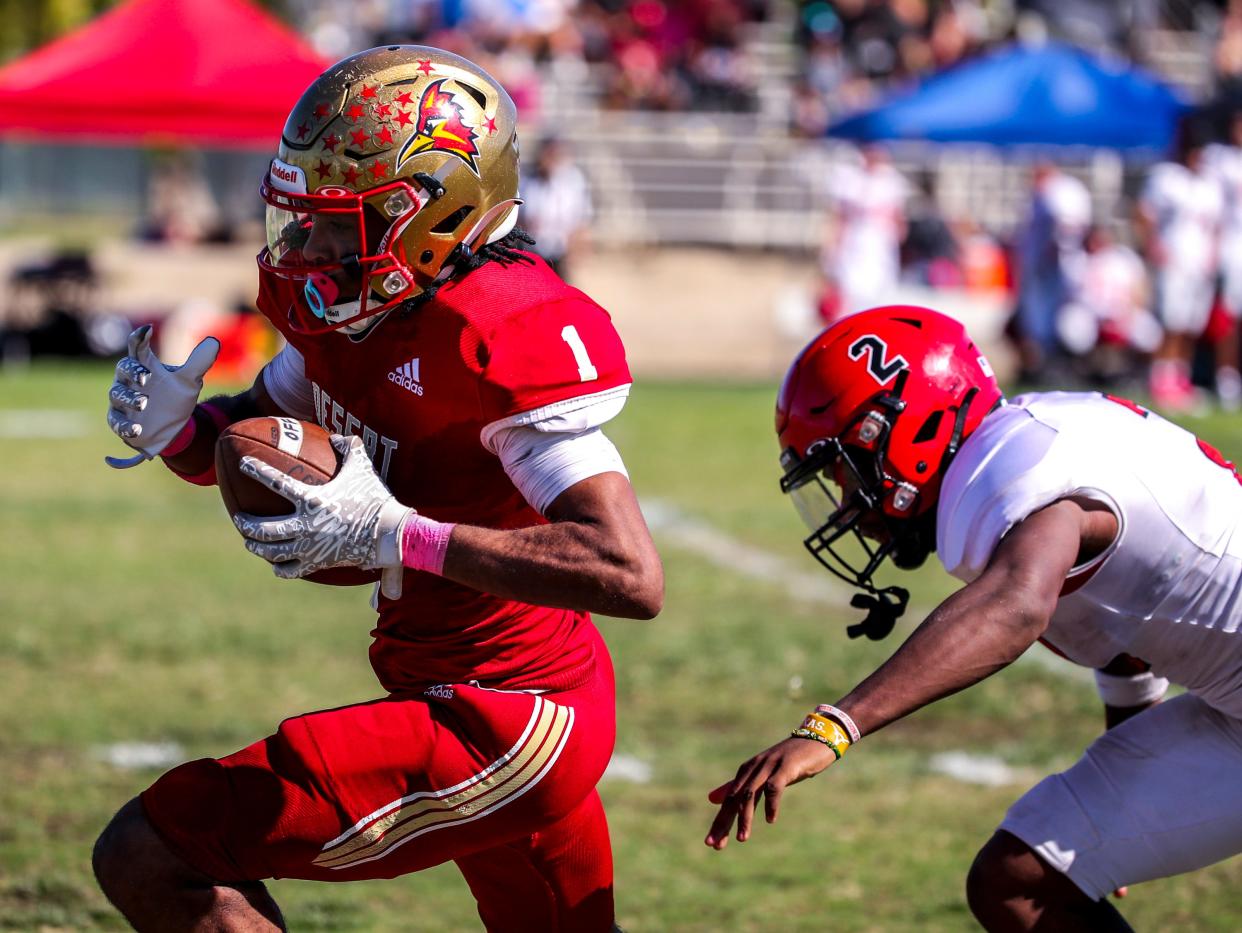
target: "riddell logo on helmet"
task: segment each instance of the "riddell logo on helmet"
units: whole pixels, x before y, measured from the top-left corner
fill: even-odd
[[[272,181],[273,187],[286,192],[305,194],[307,191],[305,174],[301,168],[285,163],[279,159],[273,159],[270,166],[269,175]]]

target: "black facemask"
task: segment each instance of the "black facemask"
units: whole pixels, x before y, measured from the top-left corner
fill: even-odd
[[[887,445],[889,429],[885,426],[872,451],[844,445],[834,438],[826,440],[804,459],[795,461],[791,451],[786,459],[793,462],[781,480],[782,491],[789,493],[812,532],[803,542],[809,551],[826,569],[849,584],[864,591],[852,599],[851,606],[869,610],[866,619],[847,628],[848,636],[880,640],[888,635],[908,604],[908,590],[895,586],[878,588],[871,578],[887,558],[903,570],[920,566],[935,547],[934,512],[912,519],[897,519],[885,513],[881,505],[888,490],[881,465]],[[835,484],[824,478],[833,475],[842,477],[848,491],[839,496],[834,493]],[[899,400],[888,398],[893,418],[900,410]]]

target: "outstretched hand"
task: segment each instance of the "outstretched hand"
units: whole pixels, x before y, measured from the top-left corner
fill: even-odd
[[[191,417],[203,386],[204,376],[216,359],[221,344],[215,337],[205,337],[194,349],[184,363],[178,366],[163,363],[151,349],[152,327],[144,324],[129,335],[127,355],[118,362],[113,383],[109,391],[108,424],[112,431],[138,453],[126,459],[109,456],[104,459],[112,468],[125,469],[156,457],[171,443]]]
[[[764,800],[766,822],[772,823],[776,821],[783,792],[786,787],[815,776],[837,759],[831,748],[821,742],[795,737],[790,737],[744,762],[739,768],[734,778],[711,791],[708,800],[720,808],[705,839],[705,844],[718,850],[725,849],[735,819],[737,823],[736,839],[744,843],[750,836],[755,809],[761,796]]]

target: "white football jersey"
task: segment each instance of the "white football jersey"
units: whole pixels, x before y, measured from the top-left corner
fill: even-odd
[[[1039,393],[1022,396],[988,416],[962,447],[946,476],[937,513],[937,552],[948,573],[968,582],[981,575],[1004,534],[1027,516],[1061,498],[1077,495],[1106,503],[1119,519],[1119,535],[1105,552],[1071,572],[1044,638],[1073,661],[1098,669],[1123,652],[1148,661],[1154,672],[1184,686],[1227,714],[1242,718],[1242,534],[1237,533],[1242,515],[1242,485],[1233,471],[1212,457],[1190,433],[1156,415],[1093,393]]]
[[[1167,253],[1169,268],[1181,273],[1209,276],[1216,272],[1218,254],[1216,242],[1225,211],[1225,195],[1218,178],[1205,172],[1197,173],[1178,163],[1161,163],[1153,168],[1141,196],[1141,202],[1151,214],[1158,229],[1158,235]]]

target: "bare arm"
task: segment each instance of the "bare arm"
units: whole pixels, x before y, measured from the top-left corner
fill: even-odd
[[[663,567],[628,480],[620,473],[608,472],[585,479],[563,492],[546,511],[551,524],[519,529],[499,530],[463,525],[454,527],[442,569],[445,577],[479,590],[530,603],[591,611],[619,617],[653,619],[662,608],[664,589]]]
[[[1060,500],[1024,520],[1002,541],[986,571],[935,609],[893,656],[835,705],[850,715],[866,735],[940,698],[959,691],[990,676],[1019,657],[1046,630],[1068,571],[1076,564],[1088,519],[1086,510],[1071,500]],[[743,763],[732,780],[710,791],[709,800],[721,806],[704,841],[713,848],[724,849],[735,820],[739,842],[749,838],[755,807],[763,796],[767,822],[775,822],[784,788],[818,774],[837,759],[833,751],[823,743],[790,737]]]
[[[977,683],[1011,663],[1038,639],[1049,622],[1065,577],[1077,559],[1085,514],[1079,505],[1064,499],[1027,518],[1001,542],[991,563],[979,578],[948,598],[924,621],[892,657],[837,704],[851,714],[864,734],[871,733],[927,704]]]

